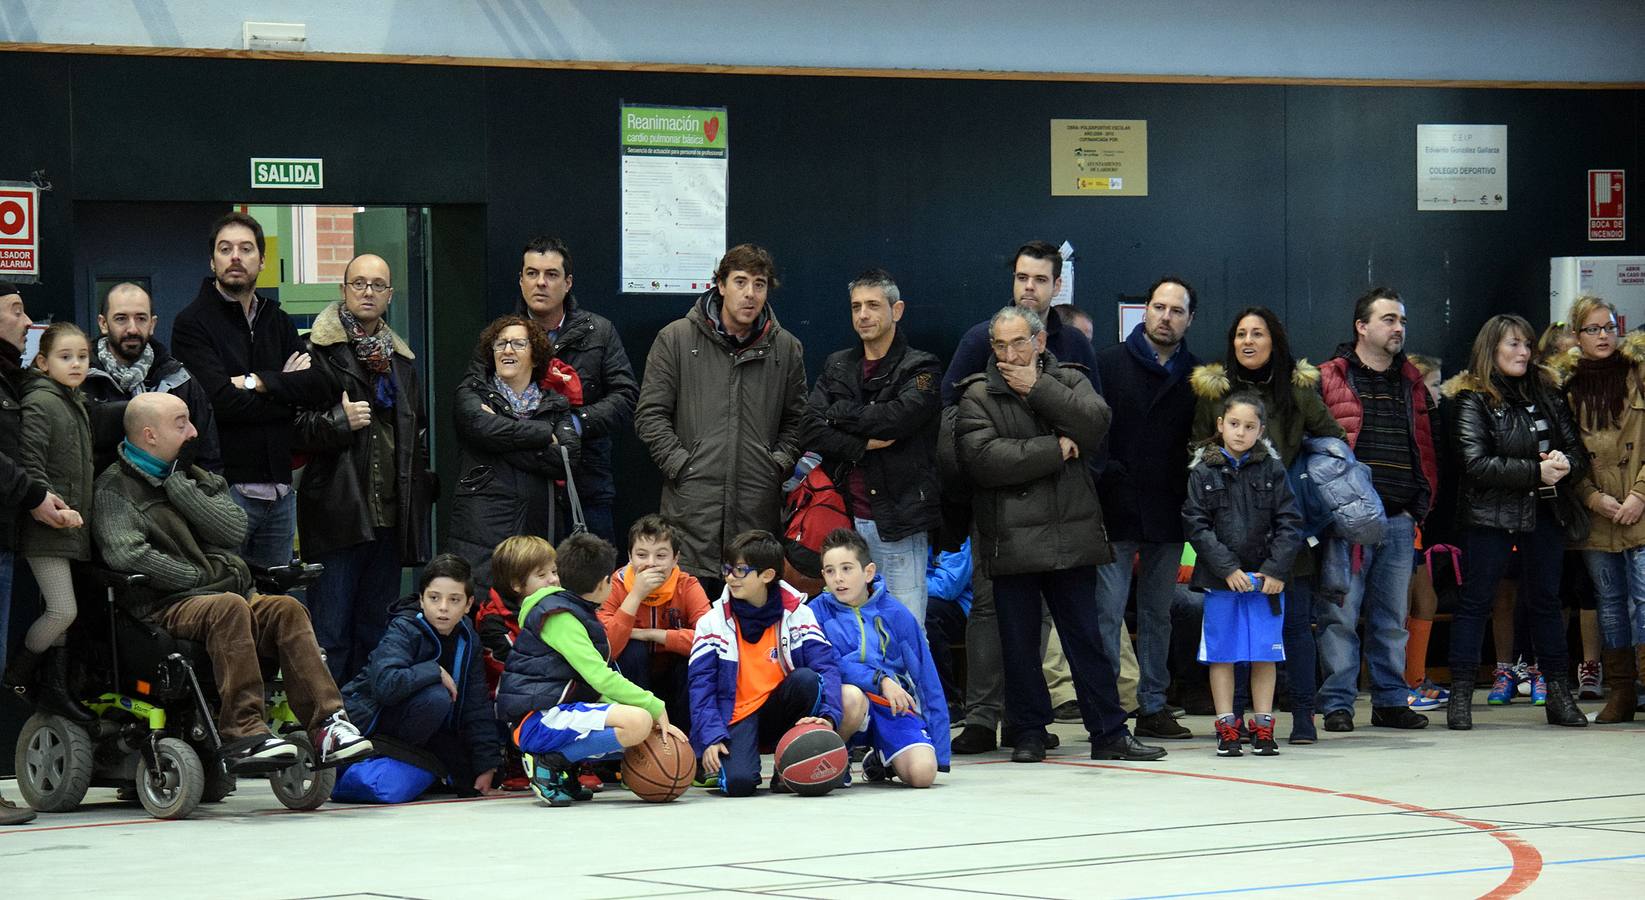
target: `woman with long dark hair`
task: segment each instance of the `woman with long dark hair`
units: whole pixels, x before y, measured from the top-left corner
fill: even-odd
[[[1346,434],[1327,409],[1319,392],[1319,370],[1305,360],[1293,359],[1285,327],[1276,314],[1263,307],[1252,307],[1239,311],[1229,329],[1224,363],[1208,363],[1195,369],[1189,378],[1198,400],[1191,438],[1197,443],[1213,437],[1224,400],[1230,393],[1249,392],[1262,399],[1267,411],[1266,437],[1277,451],[1284,466],[1289,467],[1299,453],[1305,436],[1343,438]],[[1309,744],[1318,739],[1313,717],[1317,679],[1317,657],[1312,617],[1312,578],[1317,570],[1313,552],[1305,546],[1297,553],[1286,587],[1283,637],[1293,722],[1288,744]]]
[[[1487,321],[1474,340],[1467,369],[1444,384],[1443,392],[1456,400],[1452,436],[1462,476],[1458,509],[1464,577],[1460,604],[1452,623],[1450,659],[1453,680],[1446,720],[1452,730],[1470,730],[1472,695],[1479,669],[1481,641],[1497,583],[1516,556],[1521,567],[1517,602],[1525,607],[1531,644],[1547,678],[1546,720],[1551,724],[1583,728],[1588,723],[1571,694],[1569,664],[1559,594],[1565,546],[1586,538],[1586,518],[1572,487],[1587,475],[1588,459],[1566,401],[1543,370],[1533,365],[1535,333],[1523,317],[1498,314]]]

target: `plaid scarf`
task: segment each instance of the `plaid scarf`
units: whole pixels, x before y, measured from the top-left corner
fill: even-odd
[[[108,338],[104,337],[97,341],[96,355],[99,367],[112,378],[125,395],[132,396],[143,392],[144,384],[154,360],[154,350],[152,344],[145,343],[143,353],[136,361],[128,364],[115,352]]]

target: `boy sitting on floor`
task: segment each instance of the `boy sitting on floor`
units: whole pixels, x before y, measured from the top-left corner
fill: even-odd
[[[905,606],[888,592],[883,579],[877,575],[866,540],[857,532],[842,528],[830,532],[821,545],[822,575],[829,590],[813,599],[809,605],[839,657],[842,681],[863,691],[868,701],[864,718],[844,723],[855,734],[848,740],[871,747],[863,762],[863,773],[869,781],[886,781],[892,773],[911,787],[930,787],[938,770],[947,770],[949,763],[949,722],[947,705],[937,668],[917,621]]]
[[[774,746],[785,732],[798,724],[816,723],[836,729],[842,720],[840,679],[834,652],[801,595],[777,577],[784,560],[782,543],[768,531],[756,530],[739,533],[725,548],[722,572],[727,583],[723,595],[698,622],[689,665],[693,744],[701,749],[701,768],[707,776],[716,776],[721,791],[728,796],[751,796],[760,781],[762,746]],[[852,688],[856,705],[862,705],[861,694]],[[781,790],[779,779],[773,779],[772,790]]]
[[[500,570],[494,557],[493,572],[498,583],[518,586],[523,597],[519,614],[520,630],[507,661],[498,690],[497,709],[499,717],[518,724],[512,735],[522,753],[534,793],[552,807],[561,807],[593,797],[569,769],[577,762],[619,756],[624,749],[643,742],[654,730],[663,734],[665,740],[686,740],[685,735],[669,725],[663,702],[610,668],[608,640],[595,612],[610,590],[610,574],[615,564],[615,548],[598,536],[582,533],[569,536],[551,556],[545,540],[535,553],[520,554],[521,573]],[[545,569],[549,559],[557,560],[560,587],[546,584]]]

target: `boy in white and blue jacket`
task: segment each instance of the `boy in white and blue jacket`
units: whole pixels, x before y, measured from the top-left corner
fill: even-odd
[[[750,796],[760,781],[760,747],[774,746],[785,732],[799,724],[823,724],[838,731],[847,715],[841,709],[842,692],[836,656],[800,593],[776,577],[784,561],[782,543],[768,531],[741,532],[724,548],[726,589],[697,623],[688,668],[691,709],[691,743],[700,750],[702,775],[715,778],[726,796]],[[775,777],[771,789],[783,789]]]
[[[839,657],[842,682],[860,689],[869,700],[863,717],[841,729],[855,732],[852,741],[871,747],[862,764],[865,777],[871,781],[887,780],[892,773],[906,784],[920,788],[931,786],[938,771],[948,771],[950,758],[948,709],[937,668],[916,619],[884,586],[863,536],[847,528],[831,532],[821,545],[822,575],[829,590],[810,601],[810,607]]]

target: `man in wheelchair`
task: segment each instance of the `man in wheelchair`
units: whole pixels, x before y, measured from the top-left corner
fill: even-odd
[[[93,535],[105,563],[113,570],[146,576],[146,589],[123,592],[118,599],[133,616],[155,624],[176,637],[205,644],[221,701],[218,720],[223,760],[231,771],[259,772],[298,759],[298,747],[272,733],[265,721],[265,690],[260,657],[278,661],[291,708],[308,729],[321,764],[341,762],[371,754],[372,747],[345,715],[343,700],[319,650],[306,609],[292,596],[255,594],[250,569],[236,553],[248,528],[247,515],[232,501],[224,478],[187,463],[188,448],[197,435],[182,399],[166,393],[143,393],[131,400],[124,414],[125,439],[119,446],[117,460],[96,480]]]

